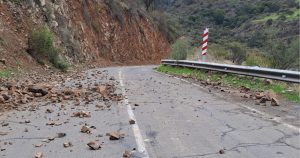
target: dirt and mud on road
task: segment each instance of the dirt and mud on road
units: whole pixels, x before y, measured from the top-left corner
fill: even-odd
[[[1,157],[13,158],[18,157],[43,157],[47,158],[60,157],[88,158],[101,157],[114,158],[127,157],[140,158],[149,157],[153,158],[212,157],[285,157],[296,158],[300,156],[299,115],[299,105],[281,106],[259,106],[252,102],[234,98],[218,89],[211,89],[156,72],[152,66],[142,66],[138,67],[119,67],[87,70],[68,77],[60,77],[61,82],[38,83],[22,82],[2,84],[0,88],[0,106],[6,110],[1,112],[0,121],[0,153]]]

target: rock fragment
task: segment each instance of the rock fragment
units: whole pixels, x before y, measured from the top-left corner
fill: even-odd
[[[122,138],[124,138],[125,134],[118,132],[111,132],[110,134],[109,132],[109,137],[110,135],[109,139],[112,140],[118,140]]]
[[[255,94],[255,98],[258,99],[260,99],[266,95],[262,92],[259,92]]]
[[[92,150],[97,150],[101,149],[101,145],[95,141],[92,141],[87,144],[90,148]]]
[[[130,118],[129,123],[131,125],[136,123],[136,121],[132,119],[131,119]]]
[[[43,144],[35,144],[34,146],[37,148],[43,146]]]
[[[52,109],[46,109],[46,113],[53,113],[55,111]]]
[[[86,117],[91,117],[91,113],[86,111],[79,111],[81,112],[77,112],[73,113],[73,117],[77,117],[81,118]]]
[[[91,132],[91,128],[87,126],[82,126],[81,131],[82,133],[86,133],[90,134]]]
[[[224,149],[220,149],[222,150],[219,150],[219,154],[225,154],[225,153]]]
[[[34,157],[37,158],[42,158],[43,157],[43,153],[41,152],[39,152],[35,154]]]
[[[57,138],[62,138],[66,136],[66,133],[57,133],[57,137],[56,135]]]
[[[266,103],[267,99],[266,97],[262,97],[259,102],[260,103]]]
[[[128,150],[125,150],[124,154],[123,152],[123,157],[126,158],[130,158],[132,156],[132,152]]]
[[[276,98],[272,98],[271,101],[271,105],[274,106],[279,106],[280,105],[278,100]]]
[[[0,131],[0,136],[4,136],[8,134],[8,132],[6,132]]]
[[[72,147],[73,146],[71,142],[65,142],[67,143],[63,143],[64,148]]]
[[[43,95],[41,96],[44,96],[48,94],[48,91],[46,89],[36,86],[31,86],[33,87],[29,87],[28,90],[30,92],[35,93],[39,93]]]
[[[6,59],[2,59],[4,58],[0,59],[0,64],[1,62],[4,66],[6,63]]]
[[[265,79],[264,82],[265,85],[269,85],[273,83],[273,81],[269,79]]]
[[[23,122],[27,123],[31,123],[31,121],[30,120],[26,120]]]

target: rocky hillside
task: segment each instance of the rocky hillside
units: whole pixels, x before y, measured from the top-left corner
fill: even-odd
[[[73,65],[84,63],[92,64],[93,63],[102,65],[113,64],[124,64],[157,63],[161,58],[165,58],[169,52],[169,44],[166,38],[159,32],[157,27],[152,23],[150,18],[145,11],[137,6],[134,1],[94,0],[0,0],[0,71],[17,68],[22,69],[31,69],[40,65],[30,54],[28,42],[31,35],[41,28],[46,27],[54,34],[54,45],[62,51],[60,56],[69,63]]]

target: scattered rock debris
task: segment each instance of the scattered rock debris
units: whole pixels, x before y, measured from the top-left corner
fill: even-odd
[[[27,111],[32,112],[29,116],[34,113],[41,110],[44,105],[47,108],[43,109],[45,114],[43,118],[46,119],[45,125],[50,126],[59,126],[69,122],[70,118],[63,121],[57,117],[70,115],[71,117],[86,118],[90,118],[92,113],[88,110],[88,106],[99,100],[103,102],[95,106],[97,109],[101,110],[110,109],[114,102],[117,102],[123,100],[123,96],[115,91],[118,89],[115,86],[115,79],[111,76],[109,83],[97,83],[91,84],[89,83],[85,84],[78,82],[77,86],[70,88],[65,88],[63,84],[69,79],[65,77],[61,85],[57,83],[43,84],[29,81],[20,83],[18,82],[0,84],[0,104],[3,105],[5,110]],[[32,145],[36,148],[45,146],[49,143],[56,140],[56,139],[66,137],[67,134],[62,132],[41,140],[41,143]],[[98,150],[102,148],[102,144],[98,143],[99,139],[91,142],[86,145],[92,150]],[[126,135],[119,132],[113,132],[109,134],[109,140],[118,140],[124,137]],[[81,132],[91,134],[96,127],[85,124],[85,125],[81,127]],[[26,123],[27,124],[33,122],[25,117],[27,116],[22,116],[22,120],[18,123],[22,124]],[[61,143],[65,149],[73,146],[74,145],[70,142]],[[44,156],[42,152],[39,152],[33,155],[36,158],[40,158]],[[99,79],[99,74],[105,77],[101,72],[92,75],[95,79]],[[0,131],[0,136],[4,136],[8,134],[8,132]],[[1,127],[9,126],[9,123],[1,123]],[[67,111],[69,104],[73,105],[71,108],[72,112]],[[77,75],[78,79],[82,79],[86,76]],[[129,123],[134,124],[135,120],[130,120]],[[26,125],[30,127],[35,127],[35,125]],[[24,132],[28,132],[28,128],[25,128]],[[123,155],[130,156],[130,152]],[[57,112],[55,115],[49,115]],[[98,135],[99,137],[103,137],[103,135]],[[92,76],[88,78],[92,80]],[[39,126],[36,130],[40,130]],[[34,104],[36,103],[43,103],[41,104]],[[34,103],[32,104],[26,104],[28,103]],[[28,117],[33,120],[32,117]],[[80,123],[81,126],[84,123]],[[87,108],[83,110],[86,106]],[[72,78],[76,78],[76,76]]]

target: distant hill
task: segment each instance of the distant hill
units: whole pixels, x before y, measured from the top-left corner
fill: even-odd
[[[247,42],[250,47],[260,47],[259,41],[255,41],[253,38],[257,39],[257,34],[264,34],[263,32],[267,29],[276,29],[278,33],[277,36],[283,39],[291,38],[299,35],[299,17],[300,13],[299,4],[299,0],[223,0],[216,0],[212,1],[204,0],[156,0],[153,6],[155,9],[164,10],[169,13],[172,17],[178,21],[182,28],[181,30],[183,35],[187,35],[191,37],[196,41],[198,41],[205,27],[209,27],[211,31],[211,41],[218,42],[225,40],[239,40],[243,42]],[[263,39],[265,37],[258,37]]]
[[[270,43],[290,43],[295,40],[299,39],[299,32],[300,0],[212,0],[214,1],[207,0],[154,0],[153,4],[151,9],[156,10],[164,11],[171,15],[173,20],[177,21],[181,27],[180,34],[186,36],[191,37],[193,46],[200,46],[203,31],[206,27],[210,28],[210,42],[224,45],[231,42],[238,42],[244,45],[248,48],[269,49]],[[287,48],[282,48],[283,50]]]

